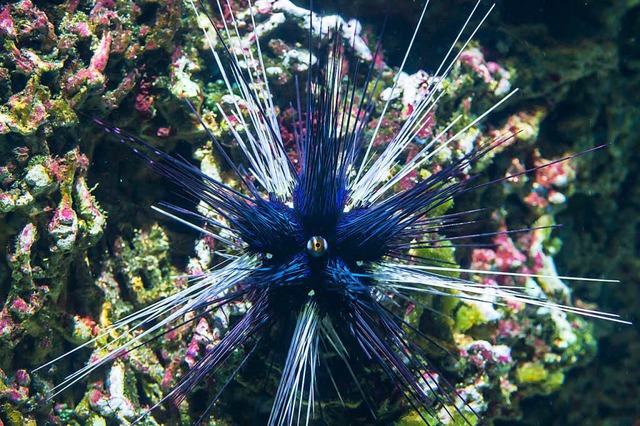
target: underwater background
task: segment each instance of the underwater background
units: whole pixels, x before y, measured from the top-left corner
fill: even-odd
[[[97,335],[102,326],[187,285],[173,277],[205,267],[209,245],[195,233],[154,213],[149,206],[165,200],[192,207],[126,147],[104,134],[84,113],[121,126],[166,151],[189,158],[209,173],[219,172],[219,160],[188,113],[182,98],[212,110],[225,94],[191,11],[179,0],[96,0],[40,1],[24,0],[0,4],[0,399],[1,424],[122,424],[162,395],[205,348],[198,335],[215,334],[214,323],[173,331],[153,349],[144,348],[109,371],[110,383],[98,375],[47,402],[47,390],[87,362],[93,352],[87,348],[47,370],[32,375],[31,370]],[[611,145],[524,181],[479,191],[456,202],[454,209],[486,208],[494,212],[489,229],[561,223],[562,228],[537,236],[540,245],[514,237],[492,252],[456,252],[456,261],[497,268],[497,258],[515,268],[551,258],[561,275],[619,279],[618,283],[569,283],[572,304],[616,313],[637,323],[640,307],[640,185],[639,172],[640,84],[640,4],[633,1],[532,1],[499,1],[460,63],[441,114],[443,118],[460,109],[476,115],[504,95],[504,85],[521,88],[518,94],[478,128],[477,140],[512,131],[518,141],[481,165],[490,178],[604,144]],[[423,312],[416,321],[463,353],[460,363],[449,366],[451,377],[476,399],[487,423],[524,424],[634,425],[640,423],[640,338],[637,327],[581,318],[571,320],[567,331],[560,323],[523,314],[499,318],[466,306],[446,307],[453,320],[443,325]],[[419,2],[355,1],[314,1],[315,12],[360,19],[367,44],[373,48],[386,13],[388,20],[382,42],[385,63],[392,68],[399,66],[423,5]],[[411,75],[434,70],[476,2],[433,0],[405,70]],[[271,32],[268,53],[270,64],[280,69],[271,82],[273,94],[285,107],[292,96],[292,75],[304,72],[304,60],[293,59],[296,39],[305,35],[294,22],[283,22]],[[218,424],[229,424],[243,397],[252,401],[251,410],[261,406],[238,385],[220,409]],[[167,424],[195,422],[189,407],[159,415]],[[230,134],[213,115],[204,117],[221,136]],[[396,414],[390,424],[419,424],[409,415]],[[403,105],[398,105],[397,114],[388,118],[390,132],[402,118]],[[567,287],[543,288],[561,299]],[[194,400],[210,398],[212,390],[200,389]],[[336,420],[334,424],[357,424],[356,417]],[[245,10],[248,2],[236,1],[234,10]]]

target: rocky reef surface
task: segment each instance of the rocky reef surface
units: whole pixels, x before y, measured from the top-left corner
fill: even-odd
[[[57,383],[101,353],[99,346],[118,338],[112,334],[35,374],[32,369],[94,338],[115,321],[188,285],[187,277],[212,265],[215,243],[156,215],[148,206],[176,196],[130,150],[91,124],[90,117],[99,117],[128,130],[161,149],[193,159],[204,172],[236,185],[183,100],[191,100],[206,124],[239,162],[242,156],[230,137],[233,131],[216,108],[230,102],[198,24],[204,21],[180,0],[72,0],[52,2],[23,0],[0,5],[0,305],[0,424],[127,424],[153,405],[226,330],[230,322],[244,312],[241,303],[178,328],[126,356],[50,400],[46,397]],[[429,139],[442,133],[462,131],[463,137],[396,185],[399,189],[427,177],[458,157],[501,136],[510,140],[473,168],[490,180],[610,142],[606,149],[509,180],[463,198],[450,209],[487,208],[488,220],[482,229],[504,231],[563,223],[565,227],[496,236],[489,247],[470,250],[437,249],[419,255],[438,256],[477,271],[545,274],[552,278],[538,279],[479,274],[469,277],[495,286],[518,285],[556,301],[617,312],[629,319],[637,318],[640,224],[636,141],[639,66],[632,31],[640,25],[640,6],[629,3],[574,4],[576,20],[568,24],[537,4],[500,4],[474,42],[466,46],[443,83],[433,79],[434,70],[473,4],[462,0],[452,15],[445,2],[434,2],[425,28],[395,91],[390,91],[410,33],[406,28],[420,5],[403,5],[392,12],[378,65],[383,71],[375,99],[378,112],[391,95],[393,102],[381,122],[369,123],[370,130],[381,126],[378,150],[397,132],[427,88],[440,83],[443,100],[422,125],[404,160],[410,161]],[[410,305],[404,317],[458,356],[454,359],[423,342],[468,406],[443,408],[437,422],[460,425],[475,421],[469,407],[486,419],[518,419],[528,425],[544,420],[578,424],[628,424],[639,417],[633,398],[639,364],[636,330],[511,303],[503,306],[446,298],[423,299],[435,312]],[[290,148],[294,140],[290,103],[295,95],[294,77],[305,78],[308,64],[316,60],[308,49],[307,11],[285,0],[259,0],[254,5],[266,72],[282,118],[281,133]],[[343,22],[347,56],[370,63],[385,3],[355,2],[347,8],[325,4],[324,22]],[[214,413],[218,424],[234,424],[252,413],[238,413],[238,401],[249,401],[256,410],[269,407],[254,390],[247,374]],[[209,399],[218,391],[211,385],[180,406],[159,408],[142,423],[191,424],[198,418],[198,401]],[[557,268],[565,275],[618,278],[622,284],[574,284],[555,278]],[[247,2],[233,1],[242,39],[254,35]],[[473,124],[474,119],[515,87],[521,92],[483,123]],[[416,414],[388,404],[398,425],[420,424]],[[334,415],[356,415],[359,407],[348,407]],[[459,114],[462,118],[450,128],[446,126]]]

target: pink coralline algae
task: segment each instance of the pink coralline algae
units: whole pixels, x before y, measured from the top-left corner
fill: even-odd
[[[504,364],[513,362],[511,355],[511,348],[505,345],[493,345],[486,341],[478,340],[469,344],[465,349],[461,350],[461,356],[467,359],[480,369],[484,369],[487,363],[500,364]]]
[[[0,370],[0,380],[4,379],[4,383],[0,383],[0,400],[5,398],[15,404],[24,404],[29,400],[30,396],[29,386],[31,383],[31,379],[29,373],[25,370],[17,370],[12,379],[10,380],[5,377],[3,377],[2,370]]]
[[[15,13],[21,21],[18,27],[17,36],[30,36],[34,37],[42,34],[44,43],[49,47],[53,47],[53,43],[56,39],[54,27],[44,12],[35,7],[33,3],[29,0],[22,0],[13,6]],[[10,19],[8,16],[4,19]]]
[[[524,202],[533,208],[542,211],[548,211],[551,207],[564,204],[566,197],[566,192],[571,190],[570,185],[575,178],[575,168],[571,162],[561,162],[550,166],[537,170],[535,174],[535,179],[532,184],[530,193],[524,198]],[[552,160],[542,159],[536,150],[534,165],[538,166],[549,162]]]
[[[15,131],[24,134],[32,134],[41,126],[46,123],[54,106],[48,95],[48,90],[39,86],[35,80],[31,78],[23,91],[9,98],[7,102],[0,109],[0,120],[4,122],[6,131]]]
[[[146,19],[143,25],[135,21],[144,12],[138,5],[131,6],[109,1],[99,1],[89,7],[81,2],[69,0],[54,13],[46,13],[37,5],[28,0],[2,6],[0,10],[0,33],[5,39],[5,51],[0,56],[0,80],[9,89],[8,96],[0,95],[0,134],[13,132],[29,136],[41,128],[51,129],[73,125],[78,120],[73,109],[79,107],[92,96],[102,97],[104,108],[114,109],[130,93],[134,91],[144,65],[142,60],[145,53],[164,49],[170,53],[177,47],[172,43],[175,28],[169,29],[168,25],[176,25],[182,12],[178,2],[165,2],[158,8],[155,21]],[[26,88],[11,77],[22,73],[28,80]],[[109,67],[119,72],[109,74]],[[53,16],[60,20],[54,26]]]
[[[486,84],[490,84],[495,94],[499,96],[507,94],[511,89],[511,85],[510,81],[511,77],[508,71],[498,64],[494,62],[487,62],[481,50],[475,47],[471,47],[461,53],[459,60],[463,64],[470,67],[474,71],[483,79]]]
[[[148,119],[152,118],[155,114],[155,109],[154,104],[155,98],[150,92],[152,85],[150,81],[142,80],[139,86],[139,90],[136,96],[135,101],[135,108],[143,119]]]
[[[528,258],[515,244],[509,235],[502,234],[494,237],[493,242],[497,248],[493,249],[475,249],[472,251],[470,267],[472,270],[483,271],[514,272],[518,272],[522,270]],[[482,275],[479,279],[485,283],[506,283],[504,282],[513,283],[514,281],[512,277],[497,276],[493,278],[489,275]]]
[[[7,4],[0,13],[0,30],[5,38],[14,39],[18,36],[14,25],[13,20],[11,17],[11,5]]]
[[[27,255],[30,253],[34,243],[35,243],[37,236],[37,231],[35,226],[31,223],[26,225],[19,235],[17,243],[17,249],[14,255],[17,257]],[[29,270],[25,270],[25,272]]]
[[[49,233],[55,243],[52,247],[51,251],[71,251],[75,246],[77,237],[81,230],[87,238],[87,242],[96,240],[101,236],[105,223],[105,217],[96,205],[94,200],[87,188],[84,176],[86,172],[88,164],[87,158],[77,150],[68,153],[64,158],[51,159],[48,164],[49,169],[58,182],[61,192],[61,199],[48,226]],[[73,207],[74,197],[80,217]]]
[[[89,90],[101,87],[105,84],[106,78],[103,73],[106,67],[110,52],[112,37],[110,33],[105,33],[96,47],[88,67],[77,71],[74,76],[68,79],[66,85],[67,91],[71,94],[78,92],[80,87],[85,85]]]
[[[494,238],[494,243],[497,247],[494,262],[496,268],[500,271],[505,271],[517,269],[519,267],[526,261],[527,257],[515,247],[512,239],[508,236],[503,234],[504,235],[499,235]]]
[[[544,247],[540,244],[534,244],[532,238],[538,235],[535,230],[528,233],[524,233],[518,238],[517,243],[507,234],[501,234],[494,237],[493,242],[495,245],[495,249],[473,249],[471,257],[471,269],[481,271],[513,272],[524,273],[529,273],[540,269],[535,267],[536,261],[535,259],[543,255]],[[500,275],[496,275],[494,281],[504,285],[511,285],[518,284],[522,279]],[[491,275],[483,275],[481,279],[486,282],[491,280]],[[506,226],[501,229],[506,231]]]
[[[121,362],[116,362],[110,369],[106,385],[106,390],[102,391],[97,389],[93,391],[89,399],[89,403],[92,409],[103,416],[109,418],[113,418],[121,421],[130,420],[134,420],[136,415],[134,403],[128,397],[129,392],[125,387],[126,373]]]
[[[70,199],[64,198],[60,205],[56,210],[52,219],[48,226],[49,232],[56,242],[52,249],[53,250],[61,250],[68,251],[72,249],[77,237],[78,229],[78,220],[75,212],[71,207]]]
[[[49,121],[57,123],[67,122],[71,114],[63,99],[57,96],[53,96],[49,87],[40,84],[41,75],[50,72],[59,72],[65,64],[57,55],[55,47],[59,40],[52,23],[48,20],[47,15],[36,7],[28,0],[3,6],[0,16],[0,30],[5,39],[5,52],[0,55],[0,79],[10,89],[13,81],[7,73],[14,75],[23,74],[28,80],[26,85],[20,92],[14,93],[7,99],[0,99],[5,104],[0,106],[0,134],[12,131],[24,134],[31,134]]]
[[[59,340],[52,345],[44,326],[54,314],[56,302],[62,294],[69,276],[69,270],[76,255],[96,243],[102,235],[106,222],[105,216],[86,187],[85,177],[89,160],[76,149],[61,157],[50,155],[32,155],[27,147],[20,147],[13,150],[14,157],[3,167],[12,173],[13,179],[5,179],[3,193],[13,198],[14,202],[0,213],[9,226],[22,222],[21,229],[8,246],[7,264],[11,272],[11,284],[7,291],[0,314],[0,351],[3,358],[9,362],[21,352],[22,342],[39,339],[38,351],[28,351],[22,355],[25,361],[41,362],[43,356],[60,344]],[[42,397],[34,394],[35,399]]]
[[[562,208],[568,195],[572,193],[572,183],[575,179],[576,171],[572,161],[557,162],[558,158],[552,159],[543,159],[538,151],[534,149],[533,156],[533,166],[537,167],[555,161],[555,164],[536,170],[532,177],[522,175],[508,180],[511,190],[520,194],[522,201],[533,209],[539,215],[556,211]],[[520,174],[525,169],[519,158],[514,158],[507,174]]]
[[[206,319],[202,318],[198,322],[193,332],[193,337],[187,349],[185,356],[185,362],[192,368],[196,361],[199,356],[200,345],[209,343],[213,343],[213,335]]]

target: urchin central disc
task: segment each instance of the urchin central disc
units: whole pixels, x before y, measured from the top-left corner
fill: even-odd
[[[307,245],[306,247],[308,252],[310,256],[315,257],[322,257],[326,252],[328,248],[328,244],[325,238],[321,236],[313,236],[307,241]]]

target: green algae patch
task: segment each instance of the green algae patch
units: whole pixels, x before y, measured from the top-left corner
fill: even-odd
[[[564,382],[565,374],[561,371],[555,371],[550,374],[547,381],[543,385],[543,393],[548,394],[556,391],[560,389]]]
[[[542,364],[536,363],[532,363],[528,362],[519,367],[516,372],[516,376],[519,383],[523,384],[536,383],[540,383],[544,381],[548,378],[549,374]]]
[[[433,416],[428,414],[422,413],[422,418],[419,413],[414,410],[410,413],[402,417],[399,421],[395,423],[395,426],[423,426],[426,420],[427,424],[436,424],[438,423],[437,419]]]
[[[433,425],[438,424],[442,424],[438,417],[422,412],[419,413],[414,410],[412,412],[402,417],[399,421],[395,423],[395,426],[422,426],[426,424]],[[473,426],[477,425],[479,420],[477,416],[464,410],[462,414],[453,407],[448,406],[448,409],[451,414],[451,418],[448,419],[446,423],[451,426]]]
[[[542,394],[549,394],[559,389],[564,382],[564,373],[561,371],[557,371],[549,372],[543,364],[530,362],[524,364],[517,369],[516,376],[519,383],[525,385],[535,385]]]
[[[180,273],[172,268],[168,254],[170,243],[168,236],[158,224],[153,224],[148,230],[136,230],[136,234],[130,244],[122,240],[122,269],[126,274],[128,286],[137,303],[143,305],[154,302],[170,294],[175,290],[176,282],[172,277]]]
[[[7,403],[0,406],[4,415],[7,426],[37,426],[35,419],[30,419],[25,417],[20,411],[16,409],[11,405]]]
[[[468,330],[477,325],[483,324],[487,321],[477,307],[463,303],[457,310],[455,316],[455,327],[458,331],[463,332]]]

